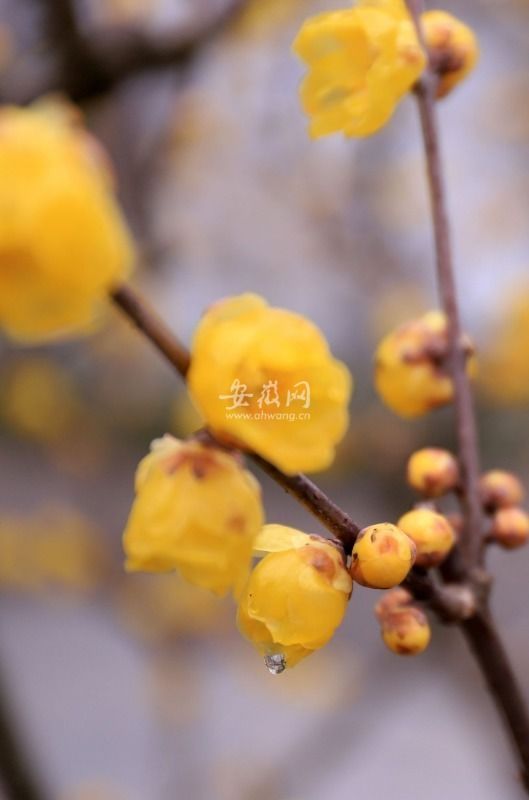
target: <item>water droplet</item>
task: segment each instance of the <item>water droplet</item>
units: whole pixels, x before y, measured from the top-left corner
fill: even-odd
[[[276,675],[281,674],[286,668],[286,660],[284,654],[274,654],[272,655],[265,655],[264,660],[265,664],[268,670],[271,674]]]

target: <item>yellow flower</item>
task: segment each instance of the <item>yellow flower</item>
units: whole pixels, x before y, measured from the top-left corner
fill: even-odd
[[[0,327],[17,340],[38,341],[89,328],[110,287],[126,275],[133,259],[133,249],[129,234],[111,193],[108,174],[105,170],[96,144],[66,114],[45,103],[26,109],[6,107],[0,111],[0,280]]]
[[[324,337],[314,324],[298,314],[282,309],[269,307],[263,299],[253,294],[245,294],[218,302],[206,312],[195,334],[188,383],[192,398],[211,428],[261,455],[289,474],[299,471],[316,471],[329,467],[334,457],[334,449],[345,433],[348,422],[347,407],[351,391],[351,377],[345,365],[333,358]]]
[[[424,567],[433,567],[441,563],[455,544],[456,538],[453,527],[445,516],[425,508],[417,508],[403,515],[399,520],[397,524],[414,542],[417,548],[416,565]]]
[[[136,496],[124,535],[124,549],[127,557],[126,566],[127,571],[163,572],[177,570],[191,583],[211,590],[221,596],[232,590],[239,591],[248,574],[253,544],[263,522],[260,489],[252,475],[241,467],[234,457],[196,442],[180,442],[167,434],[163,439],[154,442],[150,453],[140,463],[136,477]]]
[[[270,670],[280,672],[285,666],[290,667],[328,642],[343,619],[352,589],[352,581],[345,567],[342,552],[328,541],[280,525],[267,525],[255,546],[261,552],[270,550],[252,572],[240,599],[237,621],[241,632],[267,660]]]
[[[421,19],[425,40],[429,50],[433,67],[439,76],[439,82],[437,88],[437,97],[441,98],[445,96],[472,71],[476,64],[479,56],[479,47],[473,30],[451,14],[441,10],[431,10],[422,14]]]
[[[397,527],[388,523],[380,523],[363,529],[359,534],[352,551],[351,574],[356,583],[372,588],[386,589],[400,584],[407,576],[414,563],[416,549],[412,540]]]
[[[361,0],[354,8],[322,13],[308,19],[302,27],[293,45],[294,52],[309,66],[309,73],[303,82],[300,91],[301,103],[306,114],[311,118],[310,136],[318,137],[337,132],[353,137],[369,136],[388,122],[401,98],[414,84],[425,67],[426,59],[418,41],[414,25],[402,0]]]
[[[418,319],[403,324],[385,337],[377,348],[375,360],[375,384],[380,397],[388,407],[401,416],[406,417],[415,417],[451,402],[453,398],[453,382],[442,363],[448,353],[447,321],[444,313],[437,311],[430,311]],[[472,377],[476,370],[475,358],[470,357],[467,362],[467,372]],[[470,341],[465,337],[463,344],[467,350],[471,351]]]
[[[455,489],[459,481],[459,468],[457,460],[449,451],[438,448],[428,447],[414,452],[409,459],[407,467],[407,479],[410,486],[425,496],[430,498],[442,496]]]

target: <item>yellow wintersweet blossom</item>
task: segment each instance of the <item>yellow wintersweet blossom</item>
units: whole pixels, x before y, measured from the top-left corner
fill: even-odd
[[[403,0],[360,0],[353,8],[321,13],[305,21],[293,45],[294,52],[308,65],[309,71],[301,86],[300,96],[303,109],[311,119],[310,133],[314,138],[342,131],[348,137],[363,137],[374,133],[389,121],[399,101],[418,79],[426,64],[426,57],[419,43],[414,25]]]
[[[380,397],[391,410],[403,417],[417,417],[451,402],[454,394],[452,378],[442,364],[448,353],[448,328],[445,313],[434,310],[426,313],[421,318],[404,323],[386,336],[378,346],[375,357],[375,384]],[[472,345],[466,336],[463,343],[470,356],[467,361],[467,372],[472,378],[476,371],[476,361],[472,354]]]
[[[127,571],[165,572],[176,570],[191,583],[209,589],[219,595],[225,595],[231,590],[237,593],[247,578],[254,541],[263,523],[260,487],[251,474],[243,469],[235,457],[195,441],[183,442],[167,435],[153,443],[150,454],[141,461],[136,474],[136,496],[126,528],[123,541]]]
[[[86,329],[91,326],[109,288],[127,275],[133,259],[133,246],[120,212],[113,197],[107,169],[98,146],[65,109],[50,102],[42,102],[30,108],[4,107],[0,113],[0,327],[16,340],[39,341]]]
[[[260,296],[245,294],[220,301],[208,309],[200,323],[194,337],[188,383],[191,396],[210,427],[246,447],[251,448],[289,474],[299,471],[314,471],[326,469],[333,462],[335,447],[345,434],[348,423],[347,409],[353,381],[345,365],[333,358],[322,334],[314,324],[300,315],[283,309],[270,307]]]
[[[302,659],[323,646],[331,639],[336,629],[342,622],[353,587],[351,578],[346,569],[342,552],[329,541],[281,525],[266,525],[256,545],[260,552],[270,551],[255,567],[240,598],[237,621],[240,631],[267,660],[270,671],[280,672],[286,667],[292,667]]]

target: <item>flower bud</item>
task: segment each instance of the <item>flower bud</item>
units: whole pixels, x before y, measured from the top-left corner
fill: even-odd
[[[163,572],[177,570],[191,583],[211,590],[220,596],[232,590],[236,593],[240,590],[248,575],[253,545],[263,523],[260,488],[251,474],[243,469],[237,460],[229,454],[193,441],[183,442],[168,435],[153,443],[151,453],[140,462],[136,477],[136,496],[123,538],[127,571]]]
[[[390,588],[399,584],[405,579],[414,563],[416,549],[412,540],[397,527],[389,523],[382,523],[364,528],[359,534],[353,548],[350,570],[351,575],[356,582],[366,587],[384,589]]]
[[[431,10],[422,14],[421,18],[425,41],[429,50],[432,67],[439,77],[439,82],[437,88],[437,95],[439,99],[444,97],[474,69],[479,56],[479,48],[476,37],[472,29],[450,14],[441,10]]]
[[[408,605],[396,608],[383,616],[381,620],[381,632],[382,638],[387,647],[393,652],[400,655],[416,655],[424,651],[430,642],[431,632],[427,617],[421,609],[412,605]]]
[[[352,590],[352,581],[346,569],[341,551],[328,541],[280,526],[265,526],[264,531],[268,528],[282,529],[296,545],[288,549],[269,552],[252,571],[239,602],[237,622],[240,631],[266,659],[280,658],[287,667],[292,667],[302,659],[328,642],[343,619]]]
[[[529,515],[521,509],[516,507],[501,508],[493,515],[492,522],[491,536],[494,541],[505,549],[514,549],[524,545],[529,538]]]
[[[445,314],[439,311],[430,311],[418,319],[405,323],[386,336],[377,348],[375,360],[375,383],[378,393],[385,404],[397,414],[404,417],[418,417],[453,400],[453,382],[444,364],[448,353],[447,323]],[[467,363],[467,371],[471,376],[475,370],[475,360],[471,357]],[[463,346],[471,353],[471,346],[469,340],[465,338]]]
[[[484,474],[480,480],[480,490],[483,506],[489,513],[501,508],[507,508],[518,505],[523,501],[524,495],[524,489],[519,479],[513,474],[509,472],[501,470],[493,470]]]
[[[411,593],[407,590],[401,587],[397,587],[384,593],[374,607],[374,613],[380,623],[391,613],[396,610],[410,605],[413,600]]]
[[[416,565],[424,567],[431,567],[439,565],[449,553],[456,540],[455,532],[445,516],[425,508],[417,508],[407,513],[400,518],[397,524],[415,543],[417,548]]]
[[[451,491],[457,486],[459,479],[459,469],[457,460],[449,451],[438,448],[424,448],[413,453],[408,462],[407,469],[407,479],[410,486],[425,496],[431,498],[439,497]]]

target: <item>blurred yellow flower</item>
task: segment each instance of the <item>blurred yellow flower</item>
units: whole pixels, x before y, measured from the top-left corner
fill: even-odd
[[[447,321],[443,312],[434,310],[427,313],[418,319],[404,323],[386,336],[378,346],[375,357],[375,383],[377,391],[384,403],[397,414],[403,417],[418,417],[453,400],[453,381],[442,364],[448,353]],[[467,362],[467,371],[472,378],[476,371],[476,362],[474,357],[470,357]],[[466,336],[463,344],[471,354],[471,345]]]
[[[50,359],[36,356],[25,358],[16,363],[2,378],[1,416],[5,423],[18,434],[44,444],[55,444],[73,432],[83,413],[83,407],[68,373]]]
[[[439,76],[439,82],[437,88],[437,97],[441,98],[445,96],[472,71],[476,64],[479,56],[479,46],[475,35],[471,28],[452,15],[442,10],[431,10],[423,13],[421,19],[425,41],[429,51],[433,66]]]
[[[253,544],[263,522],[260,487],[251,474],[243,469],[235,458],[217,449],[203,445],[195,441],[183,442],[168,435],[152,444],[151,453],[141,461],[136,474],[136,496],[124,535],[123,543],[126,556],[126,570],[133,571],[164,572],[178,570],[187,581],[222,595],[240,589],[248,574]]]
[[[240,631],[262,655],[272,660],[268,662],[270,670],[280,672],[285,667],[292,667],[302,659],[328,642],[343,619],[352,590],[352,580],[346,569],[342,553],[331,542],[279,525],[267,525],[258,541],[259,552],[267,549],[266,540],[270,537],[270,552],[260,561],[252,572],[240,599],[237,621]],[[280,539],[284,536],[284,549],[280,549]]]
[[[191,395],[207,422],[214,430],[255,451],[288,473],[323,470],[332,463],[336,445],[345,434],[348,422],[347,408],[351,392],[351,376],[346,366],[332,357],[327,343],[317,327],[302,316],[280,308],[272,308],[258,295],[245,294],[218,302],[206,312],[195,334],[188,382]]]
[[[309,66],[309,73],[302,83],[300,94],[303,109],[311,119],[310,136],[318,137],[337,132],[353,137],[367,136],[375,132],[389,121],[399,101],[418,79],[426,64],[425,55],[419,43],[414,25],[403,0],[360,0],[353,8],[323,13],[308,19],[302,27],[293,45],[294,52]]]
[[[496,327],[492,340],[484,354],[483,368],[480,372],[480,384],[488,399],[501,406],[523,406],[529,402],[529,285],[520,285],[508,294],[501,309],[499,323]]]
[[[70,591],[87,592],[95,590],[101,583],[108,568],[108,559],[99,530],[80,512],[67,506],[57,505],[38,510],[30,515],[5,515],[0,518],[0,587],[10,590],[40,591],[53,587]]]
[[[127,274],[133,259],[132,242],[111,192],[109,177],[97,145],[66,111],[49,103],[39,103],[30,108],[5,107],[0,112],[0,297],[0,327],[17,340],[39,341],[90,328],[109,288]]]

